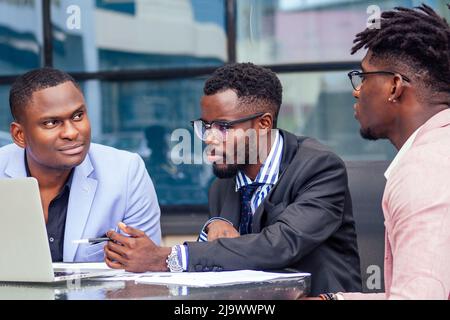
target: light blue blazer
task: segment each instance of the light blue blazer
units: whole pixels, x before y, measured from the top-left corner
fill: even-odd
[[[104,257],[103,247],[105,243],[90,245],[82,245],[73,244],[72,240],[103,236],[108,230],[116,228],[118,222],[123,222],[128,225],[144,231],[156,244],[160,244],[161,237],[160,220],[160,209],[153,184],[139,155],[105,146],[92,143],[88,154],[83,162],[75,168],[71,186],[67,212],[64,243],[64,262],[88,262],[103,261]],[[26,172],[24,160],[24,149],[13,144],[0,148],[0,178],[19,178],[26,177]]]

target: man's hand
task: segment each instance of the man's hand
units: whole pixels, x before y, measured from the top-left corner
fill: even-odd
[[[118,269],[124,269],[130,272],[163,271],[168,271],[166,260],[171,251],[171,248],[160,247],[155,244],[144,232],[125,225],[124,223],[119,223],[118,225],[121,230],[131,236],[129,237],[124,236],[113,231],[108,231],[107,236],[113,241],[108,241],[107,245],[104,247],[106,264],[111,268]]]
[[[232,238],[239,237],[240,235],[238,231],[229,223],[225,221],[221,220],[215,220],[208,225],[206,229],[208,237],[208,241],[212,241],[217,239],[220,238]]]

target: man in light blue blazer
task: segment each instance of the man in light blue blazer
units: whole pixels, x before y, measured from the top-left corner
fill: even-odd
[[[73,244],[73,240],[104,236],[107,231],[116,227],[119,221],[144,231],[151,238],[159,244],[161,238],[160,221],[160,211],[154,187],[145,167],[143,160],[136,154],[101,145],[91,143],[91,130],[83,95],[78,85],[70,75],[52,68],[43,68],[28,72],[17,79],[12,86],[10,93],[10,107],[14,119],[10,129],[14,144],[0,148],[0,178],[14,178],[33,177],[38,180],[51,253],[53,261],[76,262],[104,261],[104,243],[91,245]]]

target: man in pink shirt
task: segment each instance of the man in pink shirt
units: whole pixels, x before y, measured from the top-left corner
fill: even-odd
[[[366,29],[355,37],[352,55],[364,46],[368,51],[361,64],[362,71],[353,71],[348,73],[354,89],[353,94],[356,99],[354,107],[355,115],[361,126],[360,132],[363,138],[371,140],[388,139],[399,151],[385,174],[387,181],[382,203],[386,226],[385,247],[385,293],[374,294],[350,293],[324,294],[320,298],[341,300],[352,299],[450,299],[450,74],[450,28],[447,22],[426,5],[413,9],[400,8],[381,14],[381,29]]]

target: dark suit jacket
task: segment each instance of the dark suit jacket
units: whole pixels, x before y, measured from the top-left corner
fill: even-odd
[[[278,181],[256,211],[253,218],[252,233],[235,238],[223,238],[215,241],[199,243],[191,242],[187,243],[189,251],[189,271],[213,271],[247,269],[260,270],[286,270],[311,273],[311,295],[327,292],[352,291],[361,292],[360,268],[355,229],[345,166],[341,159],[314,139],[296,136],[280,129],[284,142],[284,146]],[[235,190],[235,178],[230,179],[216,179],[210,190],[209,197],[210,217],[219,216],[229,220],[238,229],[240,216],[240,195]]]

